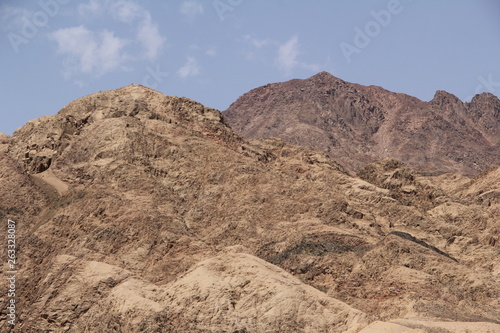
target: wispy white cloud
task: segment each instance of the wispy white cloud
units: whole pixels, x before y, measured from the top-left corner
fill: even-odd
[[[146,57],[150,60],[154,60],[159,54],[161,50],[164,46],[166,40],[160,33],[158,27],[156,23],[152,21],[151,17],[148,12],[139,25],[137,33],[137,38],[140,42],[145,48],[146,52],[145,51]]]
[[[298,36],[293,36],[284,43],[280,43],[272,39],[267,38],[261,39],[250,34],[246,34],[240,40],[244,45],[242,52],[245,58],[246,59],[253,62],[258,61],[265,63],[269,63],[268,52],[275,49],[277,53],[274,62],[285,75],[291,75],[295,69],[300,68],[315,72],[320,69],[320,65],[307,63],[300,60],[301,53]]]
[[[77,10],[78,14],[82,17],[89,18],[95,18],[102,15],[109,4],[108,0],[101,1],[97,0],[89,0],[89,2],[85,3],[80,3],[77,8]]]
[[[189,49],[198,54],[200,54],[202,53],[207,56],[214,57],[217,55],[217,51],[216,47],[212,45],[208,46],[201,46],[195,43],[196,44],[193,44],[189,45]]]
[[[127,70],[126,64],[130,57],[122,50],[129,41],[114,36],[112,32],[105,30],[99,33],[93,32],[82,25],[76,27],[60,29],[50,34],[49,38],[57,43],[57,53],[65,56],[64,67],[64,74],[66,78],[70,78],[73,74],[80,73],[100,75],[117,70]]]
[[[311,72],[318,72],[321,68],[322,67],[318,64],[312,64],[301,62],[299,63],[300,67],[300,68],[308,70]]]
[[[77,7],[77,11],[80,16],[85,19],[97,19],[101,18],[105,15],[109,15],[116,21],[127,23],[132,23],[134,20],[142,18],[147,11],[136,2],[132,0],[89,0],[88,2],[80,3]]]
[[[50,34],[50,39],[57,42],[57,53],[64,56],[64,75],[68,77],[78,73],[93,74],[98,76],[112,71],[128,70],[132,61],[141,59],[154,60],[158,57],[165,44],[166,39],[160,32],[158,26],[152,18],[151,13],[134,0],[89,0],[78,5],[77,12],[82,18],[97,19],[110,18],[114,21],[133,26],[135,35],[127,38],[121,38],[107,29],[97,31],[93,31],[82,25],[58,30]]]
[[[276,61],[280,69],[287,75],[292,74],[293,70],[297,68],[301,68],[306,69],[311,71],[315,71],[319,70],[320,65],[314,64],[309,64],[304,62],[300,62],[298,59],[300,52],[298,38],[297,36],[293,36],[290,40],[279,46],[278,53]]]
[[[203,5],[199,2],[191,0],[187,1],[183,1],[180,6],[179,12],[183,15],[191,22],[195,20],[198,15],[202,15],[204,13],[204,9]]]
[[[137,40],[145,49],[144,54],[148,60],[155,60],[163,47],[166,40],[160,33],[157,25],[153,20],[150,12],[142,7],[134,1],[126,0],[109,1],[109,11],[114,19],[120,22],[131,24],[137,22],[137,31],[136,36]]]
[[[200,74],[200,67],[197,61],[194,57],[188,57],[186,63],[178,70],[177,74],[182,78],[186,78],[191,76],[195,76]]]
[[[250,61],[259,61],[266,62],[267,54],[264,49],[269,46],[275,47],[278,43],[277,42],[267,38],[265,39],[260,39],[253,36],[253,35],[248,34],[243,36],[239,41],[243,44],[242,52],[245,58]]]
[[[210,47],[205,50],[205,54],[209,56],[214,57],[217,55],[217,51],[215,47]]]
[[[298,64],[297,58],[299,54],[298,43],[298,38],[295,36],[289,40],[285,43],[279,46],[278,53],[277,61],[278,65],[288,76],[292,71]]]
[[[115,20],[126,23],[132,23],[137,20],[142,20],[149,16],[150,18],[150,13],[138,4],[136,2],[125,0],[120,0],[116,1],[109,2],[109,11],[112,15]]]
[[[256,48],[261,49],[259,48],[270,45],[275,43],[272,40],[268,39],[258,39],[250,35],[246,35],[242,37]]]

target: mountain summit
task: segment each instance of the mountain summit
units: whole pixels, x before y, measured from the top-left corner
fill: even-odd
[[[357,171],[365,164],[386,158],[396,158],[422,172],[458,172],[464,174],[477,174],[479,171],[500,165],[500,100],[492,94],[486,93],[475,96],[470,103],[463,103],[456,96],[440,90],[429,103],[404,94],[391,92],[376,86],[364,86],[343,81],[326,72],[321,72],[307,79],[296,79],[280,83],[269,84],[252,90],[240,97],[223,113],[226,121],[235,131],[248,138],[279,137],[290,143],[305,145],[321,149],[350,170]]]

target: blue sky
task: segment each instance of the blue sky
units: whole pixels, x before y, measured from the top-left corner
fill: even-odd
[[[168,95],[184,96],[223,111],[243,93],[261,85],[296,78],[306,78],[320,71],[327,71],[347,81],[368,85],[378,85],[392,91],[407,93],[423,100],[431,100],[436,90],[446,90],[467,101],[476,93],[487,91],[500,96],[500,2],[493,0],[379,0],[366,1],[338,0],[301,1],[297,0],[171,0],[160,1],[98,0],[0,0],[0,132],[9,134],[29,120],[45,115],[52,115],[72,100],[94,92],[118,88],[132,83],[146,85]]]

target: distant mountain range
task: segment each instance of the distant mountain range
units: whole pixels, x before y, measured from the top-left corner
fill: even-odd
[[[238,98],[223,114],[226,122],[237,132],[247,138],[279,137],[289,143],[310,146],[325,151],[335,160],[351,171],[357,171],[367,163],[387,158],[397,158],[420,172],[434,173],[453,172],[472,175],[486,169],[500,165],[500,100],[489,92],[474,96],[470,103],[464,103],[453,95],[444,91],[438,91],[429,103],[404,94],[391,92],[377,86],[365,86],[346,82],[326,72],[322,72],[304,80],[296,79],[285,82],[269,84],[252,90]]]

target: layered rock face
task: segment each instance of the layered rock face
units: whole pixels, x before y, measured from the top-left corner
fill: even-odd
[[[5,225],[10,218],[17,224],[16,326],[7,323],[7,292],[1,292],[1,332],[377,332],[394,330],[404,332],[495,332],[500,330],[500,266],[499,255],[500,171],[496,168],[472,178],[456,174],[424,177],[400,161],[389,159],[359,167],[359,176],[354,177],[324,152],[274,139],[247,140],[236,134],[224,122],[221,113],[186,98],[170,97],[143,86],[133,85],[84,97],[69,104],[54,116],[46,116],[27,123],[12,136],[0,135],[0,217]],[[1,291],[9,289],[5,278],[0,279]],[[369,132],[379,133],[375,120]],[[493,127],[488,133],[492,138],[496,135]]]
[[[223,114],[228,124],[237,132],[247,138],[279,137],[289,143],[310,146],[327,152],[330,156],[348,169],[355,172],[366,164],[387,158],[397,158],[419,171],[428,173],[456,172],[468,175],[474,175],[485,169],[500,166],[500,100],[494,95],[487,93],[475,96],[470,103],[462,103],[456,96],[439,90],[430,102],[424,102],[408,95],[390,92],[377,86],[364,86],[343,81],[325,71],[305,80],[297,79],[281,83],[270,84],[254,89],[237,99]]]

